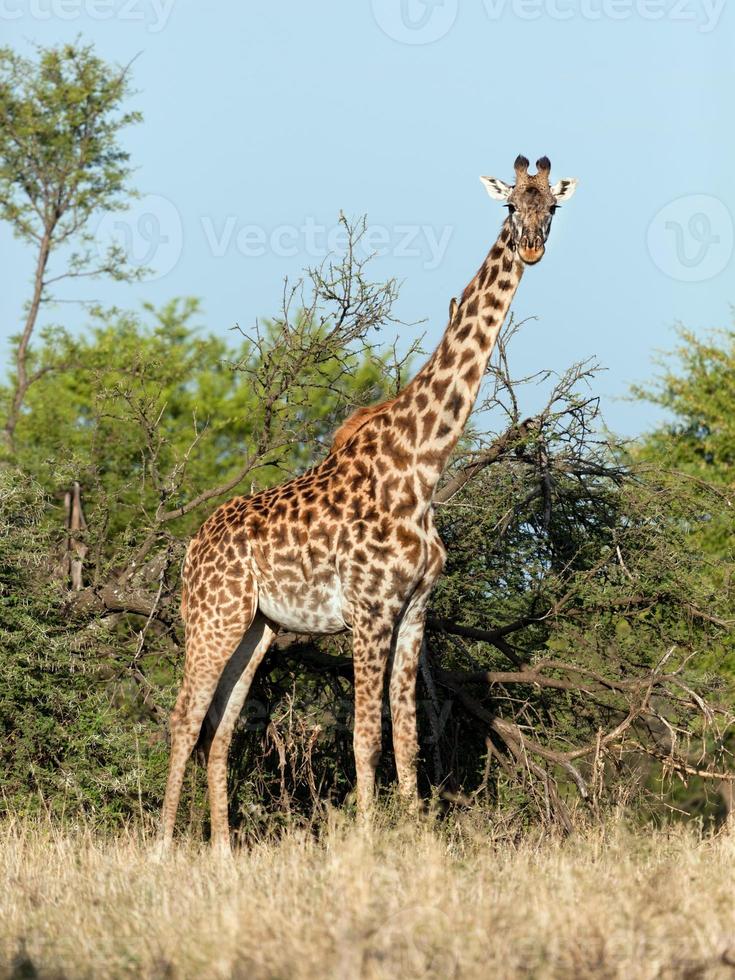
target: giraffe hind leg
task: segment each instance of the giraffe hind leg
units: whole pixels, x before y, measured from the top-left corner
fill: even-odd
[[[416,712],[416,682],[424,629],[424,609],[410,610],[399,627],[391,673],[389,691],[392,722],[394,755],[401,797],[414,809],[419,805],[416,766],[418,751]]]
[[[412,809],[418,809],[417,764],[418,748],[416,710],[416,683],[424,636],[426,612],[433,586],[444,565],[445,550],[438,536],[435,532],[430,549],[429,564],[423,581],[416,590],[402,619],[398,626],[389,686],[394,752],[400,793]]]
[[[162,811],[160,851],[165,851],[171,844],[187,761],[200,737],[204,722],[226,666],[239,647],[254,618],[257,605],[257,590],[254,580],[250,575],[242,596],[226,616],[223,610],[213,612],[207,622],[190,594],[187,609],[186,652],[183,682],[170,721],[170,755],[168,776]]]
[[[356,772],[357,806],[359,814],[363,817],[368,817],[371,811],[374,795],[375,774],[381,753],[382,735],[382,709],[386,669],[390,658],[393,628],[390,610],[377,611],[373,609],[366,613],[361,610],[356,614],[353,630],[353,655],[355,686],[355,699],[353,745]]]
[[[207,762],[212,844],[215,849],[225,854],[230,852],[227,785],[227,759],[234,729],[245,702],[256,671],[277,633],[259,612],[223,671],[203,726],[201,743]]]

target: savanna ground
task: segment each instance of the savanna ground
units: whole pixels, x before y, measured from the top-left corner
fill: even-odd
[[[516,832],[470,813],[418,823],[381,816],[372,831],[360,830],[345,814],[334,811],[316,828],[289,831],[239,850],[231,862],[221,862],[192,836],[181,840],[172,856],[159,865],[150,858],[150,840],[134,832],[104,838],[83,825],[60,830],[48,822],[6,821],[0,830],[1,901],[0,958],[2,977],[196,978],[593,977],[658,978],[732,977],[735,973],[735,835],[700,835],[692,826],[643,831],[616,820],[565,838]]]

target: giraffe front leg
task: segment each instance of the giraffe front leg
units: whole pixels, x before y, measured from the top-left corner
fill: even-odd
[[[370,618],[366,616],[361,624],[354,627],[353,646],[355,701],[353,742],[357,785],[357,805],[359,814],[366,817],[371,809],[374,797],[375,772],[379,761],[382,744],[382,709],[386,667],[389,660],[393,630],[391,621],[382,616]]]

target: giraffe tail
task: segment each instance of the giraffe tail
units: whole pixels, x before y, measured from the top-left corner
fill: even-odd
[[[180,609],[182,620],[186,623],[188,607],[188,587],[187,583],[188,577],[189,553],[193,542],[189,542],[182,566],[182,583]]]

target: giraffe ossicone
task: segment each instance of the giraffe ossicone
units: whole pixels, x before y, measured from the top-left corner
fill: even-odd
[[[162,847],[171,842],[186,762],[198,741],[207,760],[212,842],[221,851],[229,848],[226,765],[232,735],[256,670],[280,629],[323,634],[352,630],[355,687],[354,742],[358,809],[367,812],[373,799],[375,770],[381,750],[382,704],[387,672],[395,758],[400,792],[408,801],[417,802],[416,760],[417,752],[415,688],[428,599],[445,562],[445,551],[433,522],[432,495],[476,400],[489,357],[526,265],[536,263],[543,255],[555,208],[573,194],[577,181],[565,178],[551,187],[549,158],[541,157],[532,176],[525,156],[515,160],[516,182],[512,186],[495,178],[481,177],[490,195],[506,202],[509,212],[489,253],[458,301],[451,300],[449,323],[435,352],[414,378],[393,400],[359,410],[338,429],[328,458],[300,477],[249,497],[236,497],[215,510],[189,544],[183,570],[182,611],[187,636],[183,683],[172,716],[169,772],[162,816]]]

